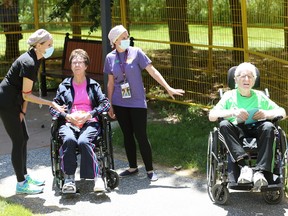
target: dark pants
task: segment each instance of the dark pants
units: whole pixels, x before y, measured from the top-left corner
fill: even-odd
[[[14,106],[16,107],[12,107],[5,109],[0,108],[0,116],[3,122],[5,128],[12,142],[12,150],[11,157],[12,163],[17,179],[18,182],[21,182],[25,180],[25,179],[24,175],[27,174],[27,142],[29,138],[26,126],[25,121],[20,122],[20,107]]]
[[[153,170],[152,159],[152,152],[150,143],[148,139],[146,130],[147,126],[147,108],[132,108],[116,106],[113,106],[113,108],[119,124],[123,133],[124,139],[124,144],[129,165],[130,168],[137,168],[137,161],[136,146],[135,137],[139,145],[140,151],[146,170],[149,171]]]
[[[92,122],[88,123],[85,123],[79,133],[70,127],[65,124],[61,126],[59,130],[59,134],[63,142],[63,143],[59,151],[61,159],[61,169],[65,174],[70,175],[74,175],[76,171],[77,167],[77,161],[76,148],[77,146],[81,155],[80,168],[80,178],[89,179],[93,179],[100,175],[100,171],[96,155],[94,152],[95,144],[94,146],[93,142],[98,135],[99,135],[100,129],[99,123]]]
[[[260,122],[256,123],[255,126],[248,126],[244,124],[234,125],[227,120],[223,120],[225,121],[220,122],[220,132],[219,137],[224,144],[227,148],[231,156],[232,163],[239,161],[247,156],[242,144],[244,137],[255,137],[257,142],[257,149],[258,153],[256,165],[255,170],[267,171],[272,172],[273,166],[273,162],[274,154],[273,149],[275,148],[274,144],[275,136],[275,132],[276,128],[275,128],[274,124],[268,121]]]

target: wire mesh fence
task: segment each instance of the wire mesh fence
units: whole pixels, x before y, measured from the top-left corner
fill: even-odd
[[[122,24],[129,30],[129,34],[133,37],[135,46],[142,48],[152,60],[153,64],[161,73],[170,85],[176,88],[183,88],[186,92],[184,97],[176,97],[175,102],[187,104],[194,103],[209,107],[219,101],[218,88],[227,88],[227,69],[244,61],[252,62],[259,68],[261,75],[261,89],[268,88],[272,99],[287,110],[288,106],[287,79],[288,15],[287,0],[216,0],[176,0],[114,0],[112,10],[112,25]],[[7,9],[0,10],[1,24],[0,40],[2,41],[0,49],[0,76],[4,76],[14,58],[7,58],[6,41],[9,35],[22,34],[18,41],[20,54],[27,50],[26,40],[30,33],[39,27],[49,30],[54,36],[55,56],[62,56],[64,39],[66,32],[77,37],[101,40],[101,27],[91,33],[89,15],[89,7],[81,8],[81,4],[76,4],[68,11],[64,17],[52,19],[48,17],[55,11],[51,0],[33,1],[20,0],[17,8],[10,11],[18,12],[18,21],[4,20],[8,16]],[[163,99],[167,99],[162,88],[145,72],[143,72],[143,79],[148,97],[155,97]],[[11,31],[4,30],[7,24],[15,27],[20,24],[21,28]],[[13,57],[19,56],[16,52]]]

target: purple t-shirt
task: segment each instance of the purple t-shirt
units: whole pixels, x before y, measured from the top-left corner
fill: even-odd
[[[125,107],[143,108],[147,108],[146,97],[141,72],[152,62],[141,49],[136,47],[129,47],[126,52],[118,53],[114,50],[107,55],[105,60],[104,69],[104,73],[114,76],[114,90],[111,103],[114,105]],[[122,98],[121,88],[121,84],[123,84],[124,78],[122,69],[125,71],[126,81],[129,83],[131,95],[131,98]],[[121,70],[121,62],[124,63]]]

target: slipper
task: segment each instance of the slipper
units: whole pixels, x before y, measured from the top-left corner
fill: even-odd
[[[120,177],[125,177],[137,174],[139,172],[138,167],[137,169],[131,172],[128,170],[126,170],[119,174]]]

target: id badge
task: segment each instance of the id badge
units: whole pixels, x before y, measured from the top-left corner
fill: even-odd
[[[126,83],[121,84],[121,88],[122,98],[131,98],[131,95],[129,83],[126,82]]]

